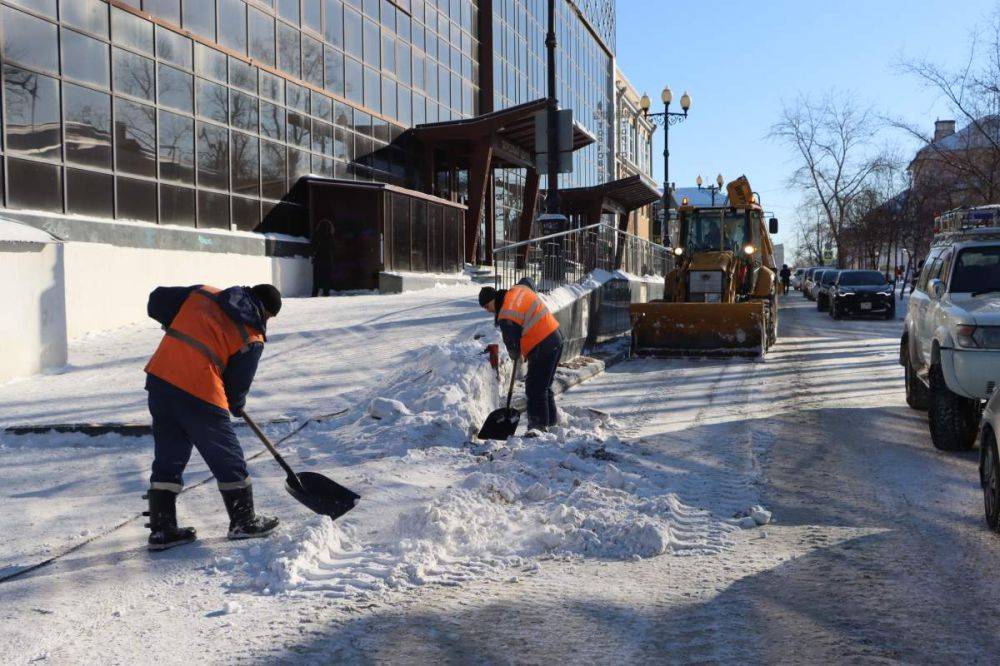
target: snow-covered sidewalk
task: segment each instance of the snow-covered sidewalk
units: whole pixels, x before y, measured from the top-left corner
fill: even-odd
[[[214,483],[191,484],[209,477],[197,455],[187,473],[189,488],[179,499],[180,520],[199,529],[199,543],[162,554],[147,554],[139,518],[151,446],[150,438],[53,433],[0,438],[0,485],[5,507],[0,527],[10,537],[0,544],[0,577],[94,539],[48,566],[0,585],[10,604],[0,652],[30,658],[136,660],[131,642],[108,641],[106,637],[150,635],[149,618],[169,610],[153,642],[161,647],[169,634],[217,636],[241,625],[240,615],[253,624],[297,598],[345,608],[386,603],[426,586],[505,580],[534,571],[545,558],[632,561],[667,554],[711,556],[726,550],[737,525],[727,517],[688,504],[673,491],[673,472],[620,438],[621,423],[582,404],[563,411],[561,426],[539,439],[471,444],[470,437],[499,401],[505,377],[497,378],[481,351],[499,335],[475,302],[475,288],[459,287],[392,297],[365,296],[290,302],[274,329],[248,408],[266,418],[293,417],[269,429],[278,439],[315,414],[338,414],[307,426],[281,445],[293,467],[324,472],[362,495],[360,506],[336,523],[308,513],[283,491],[283,473],[267,455],[250,461],[259,508],[283,518],[279,534],[258,543],[234,543],[224,540],[225,517]],[[82,344],[67,371],[3,386],[0,414],[20,422],[136,421],[142,419],[141,364],[159,335],[155,328],[137,327]],[[199,640],[171,651],[179,661],[207,648]],[[244,433],[248,453],[262,448]],[[232,655],[217,651],[208,658],[223,661]],[[47,406],[33,403],[47,392]]]

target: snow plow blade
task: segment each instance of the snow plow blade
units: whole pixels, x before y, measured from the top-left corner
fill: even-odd
[[[645,356],[761,356],[764,351],[764,334],[765,320],[764,305],[760,302],[734,303],[688,303],[654,302],[630,305],[630,315],[632,330],[632,355]]]

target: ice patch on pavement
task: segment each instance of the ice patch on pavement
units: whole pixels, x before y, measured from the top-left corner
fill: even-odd
[[[280,535],[217,560],[214,567],[232,578],[232,587],[270,593],[320,590],[338,598],[368,597],[429,583],[454,584],[484,576],[509,576],[509,567],[526,565],[545,557],[571,557],[628,560],[664,555],[717,554],[726,548],[734,525],[704,510],[687,506],[670,491],[666,476],[608,429],[614,425],[608,417],[581,409],[561,412],[563,423],[537,438],[470,444],[467,439],[498,404],[501,386],[482,354],[484,339],[434,347],[419,354],[408,373],[358,409],[345,426],[309,434],[314,450],[339,447],[365,457],[375,457],[386,466],[405,466],[400,476],[375,475],[358,508],[336,524],[322,516],[288,526]],[[427,480],[418,488],[399,489],[401,476],[413,487],[428,470],[449,469],[449,477],[440,486]]]

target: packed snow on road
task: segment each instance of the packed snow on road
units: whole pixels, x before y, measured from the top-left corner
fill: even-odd
[[[0,441],[3,540],[0,544],[0,652],[9,663],[236,661],[355,662],[562,662],[567,655],[604,661],[747,661],[799,654],[804,659],[968,660],[994,640],[948,622],[961,638],[929,646],[931,607],[964,566],[984,575],[994,552],[979,515],[974,459],[943,459],[929,447],[922,415],[905,407],[897,355],[899,321],[831,321],[790,297],[782,310],[782,339],[765,359],[637,359],[620,363],[558,398],[561,423],[539,437],[485,443],[472,437],[489,413],[502,404],[511,363],[495,371],[482,351],[499,336],[469,287],[448,287],[399,296],[370,295],[289,301],[273,329],[246,411],[255,415],[295,469],[324,473],[362,495],[357,508],[335,522],[308,512],[283,491],[284,474],[246,428],[237,429],[249,457],[259,510],[280,516],[283,524],[271,538],[252,542],[227,542],[222,504],[204,464],[194,455],[177,508],[182,522],[198,528],[199,541],[160,554],[147,553],[141,513],[152,445],[149,435],[5,432]],[[0,385],[0,414],[6,427],[98,422],[144,424],[141,362],[156,345],[158,330],[141,325],[80,341],[62,372]],[[955,592],[974,600],[995,595],[994,584],[982,579]],[[944,534],[963,547],[960,561],[937,540]]]

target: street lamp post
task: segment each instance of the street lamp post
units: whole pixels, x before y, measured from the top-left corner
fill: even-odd
[[[664,176],[663,209],[663,227],[661,231],[661,238],[665,238],[667,221],[669,215],[671,199],[669,173],[669,127],[684,121],[688,117],[688,113],[691,106],[691,96],[686,92],[681,96],[680,104],[683,112],[670,112],[670,106],[673,100],[673,95],[670,87],[665,87],[661,94],[661,100],[664,105],[664,111],[659,113],[650,113],[651,100],[648,95],[644,94],[639,102],[644,116],[655,126],[661,123],[664,129]]]
[[[711,185],[706,188],[711,192],[712,200],[712,206],[715,206],[716,193],[720,192],[723,187],[725,181],[722,175],[718,173],[715,185]],[[703,180],[700,174],[696,179],[696,184],[699,189],[702,189]]]

